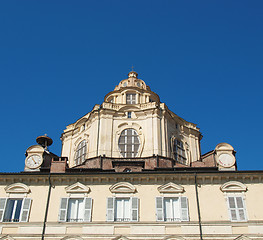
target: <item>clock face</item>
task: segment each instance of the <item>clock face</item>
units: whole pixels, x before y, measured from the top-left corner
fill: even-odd
[[[218,158],[218,162],[221,166],[226,167],[230,167],[234,165],[235,161],[234,157],[229,154],[223,153],[224,154],[220,154]]]
[[[32,155],[26,158],[26,159],[25,163],[28,168],[32,168],[33,169],[37,168],[41,165],[43,160],[41,156],[39,155],[33,154],[35,155]]]

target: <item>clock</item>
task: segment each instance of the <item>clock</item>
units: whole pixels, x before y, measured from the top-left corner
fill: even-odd
[[[37,154],[33,154],[33,155],[28,156],[25,161],[26,168],[27,167],[31,169],[35,169],[39,167],[40,167],[41,163],[42,165],[43,160],[42,156]]]
[[[219,155],[218,158],[218,164],[222,166],[223,167],[232,167],[234,165],[235,161],[235,160],[234,156],[226,153],[223,153]]]

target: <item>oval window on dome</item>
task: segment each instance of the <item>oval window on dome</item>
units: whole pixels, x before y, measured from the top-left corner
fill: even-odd
[[[130,128],[122,131],[120,136],[119,139],[119,144],[118,142],[120,152],[123,157],[127,158],[131,157],[135,157],[137,156],[140,145],[140,142],[138,134],[135,129]]]
[[[137,82],[137,86],[140,87],[141,87],[141,86],[140,82]]]
[[[124,82],[123,85],[125,88],[127,86],[127,82]]]

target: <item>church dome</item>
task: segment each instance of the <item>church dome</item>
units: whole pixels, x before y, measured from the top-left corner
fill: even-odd
[[[114,90],[118,90],[122,88],[134,87],[146,90],[150,90],[150,87],[146,85],[146,84],[143,80],[139,79],[138,78],[138,73],[134,71],[132,71],[128,73],[128,78],[123,80],[116,86]]]

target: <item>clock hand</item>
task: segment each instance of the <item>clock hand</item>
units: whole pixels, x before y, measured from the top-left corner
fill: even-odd
[[[32,156],[32,158],[34,163],[36,164],[36,162]]]

